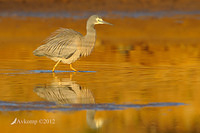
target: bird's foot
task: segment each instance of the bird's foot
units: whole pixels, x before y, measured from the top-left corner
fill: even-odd
[[[77,70],[71,66],[73,65],[71,63],[70,65],[70,69],[71,69],[76,72],[77,72]]]

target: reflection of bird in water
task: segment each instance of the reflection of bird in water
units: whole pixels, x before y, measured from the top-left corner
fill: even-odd
[[[38,96],[52,102],[54,102],[60,105],[65,104],[95,104],[95,101],[91,91],[89,89],[85,89],[80,86],[79,84],[75,83],[75,81],[71,81],[70,79],[62,79],[62,81],[58,79],[54,79],[57,81],[52,82],[51,85],[43,87],[36,87],[34,90],[34,92],[36,92]],[[102,126],[103,122],[103,120],[101,119],[96,120],[94,119],[96,111],[94,110],[87,110],[86,119],[89,126],[94,129],[99,128]]]
[[[92,15],[87,21],[87,28],[86,26],[87,32],[85,36],[84,36],[80,33],[73,30],[69,29],[62,28],[56,31],[55,34],[49,37],[44,45],[42,45],[36,49],[33,53],[37,56],[46,56],[51,59],[57,62],[53,68],[52,71],[54,72],[55,69],[57,65],[61,62],[65,63],[70,64],[70,68],[74,71],[78,71],[77,70],[73,68],[71,63],[75,62],[78,59],[82,56],[89,56],[92,51],[95,44],[96,38],[96,31],[94,27],[94,25],[99,24],[111,24],[102,20],[103,19],[96,15]]]

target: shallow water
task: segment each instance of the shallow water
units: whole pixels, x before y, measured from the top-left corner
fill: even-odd
[[[199,112],[200,60],[199,30],[191,27],[198,27],[199,21],[197,17],[194,24],[194,18],[190,19],[186,18],[181,20],[181,24],[176,22],[180,20],[176,18],[169,18],[170,24],[166,23],[165,29],[177,29],[173,31],[161,31],[158,24],[162,25],[164,21],[161,19],[154,19],[150,18],[146,20],[140,19],[136,20],[132,18],[117,20],[113,19],[109,20],[113,23],[121,24],[123,28],[117,28],[121,35],[115,31],[116,27],[100,26],[103,30],[97,27],[97,43],[94,50],[90,56],[77,61],[73,65],[79,72],[72,72],[67,65],[61,63],[56,69],[55,73],[51,73],[51,69],[55,63],[47,58],[43,57],[36,57],[32,53],[50,33],[55,29],[64,25],[62,21],[69,23],[74,22],[70,27],[81,27],[80,32],[85,29],[78,24],[82,20],[60,19],[61,20],[30,18],[23,19],[9,18],[1,18],[0,22],[2,30],[0,44],[0,50],[1,54],[0,59],[0,113],[1,119],[0,123],[2,131],[19,132],[23,131],[28,132],[34,132],[38,130],[42,132],[128,132],[199,132],[200,114]],[[147,26],[144,30],[141,26],[136,26],[140,22],[146,23],[147,20],[158,38],[156,39],[150,34],[145,38],[144,33],[152,31]],[[186,35],[182,33],[172,36],[171,35],[182,31],[194,31],[190,34]],[[128,21],[129,29],[123,24]],[[45,30],[53,26],[52,31]],[[159,35],[159,29],[163,34]],[[135,39],[133,35],[138,36]]]

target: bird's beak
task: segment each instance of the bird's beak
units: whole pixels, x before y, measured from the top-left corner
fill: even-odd
[[[114,25],[105,21],[102,21],[102,24]]]

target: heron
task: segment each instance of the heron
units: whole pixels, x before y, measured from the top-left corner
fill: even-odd
[[[51,59],[56,62],[52,70],[52,72],[54,72],[57,65],[61,62],[65,64],[69,64],[71,69],[76,72],[78,71],[74,68],[73,69],[72,63],[79,59],[81,57],[90,55],[94,47],[96,40],[96,31],[94,26],[98,24],[105,24],[112,25],[112,24],[105,21],[99,16],[97,15],[93,15],[88,18],[86,26],[86,35],[84,36],[80,33],[71,29],[63,28],[61,28],[55,31],[51,36],[46,39],[44,44],[40,46],[35,50],[33,52],[34,55],[39,56],[45,56]]]
[[[65,107],[66,104],[72,104],[72,106],[76,104],[87,104],[91,106],[89,107],[95,106],[95,98],[90,90],[78,84],[77,82],[67,78],[57,78],[56,76],[50,84],[43,86],[36,86],[34,89],[34,91],[38,96],[51,102],[55,102],[58,106],[59,107]],[[88,109],[90,110],[86,110],[86,120],[88,125],[93,129],[98,129],[102,127],[104,123],[104,120],[100,118],[96,119],[95,118],[96,110]]]

